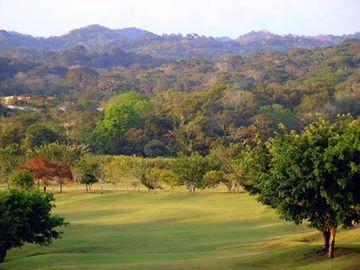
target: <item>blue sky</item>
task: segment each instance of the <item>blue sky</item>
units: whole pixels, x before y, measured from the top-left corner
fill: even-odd
[[[116,0],[13,0],[0,0],[0,29],[11,30],[37,36],[45,36],[66,34],[69,30],[91,24],[100,24],[112,28],[120,28],[133,26],[151,31],[155,33],[196,33],[211,36],[228,36],[235,37],[253,30],[267,30],[280,34],[303,34],[307,35],[326,34],[344,34],[353,33],[360,30],[360,0],[237,0]]]

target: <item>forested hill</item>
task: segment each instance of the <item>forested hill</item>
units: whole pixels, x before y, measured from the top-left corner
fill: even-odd
[[[290,129],[300,130],[318,114],[328,117],[349,113],[356,117],[360,116],[360,40],[349,40],[332,47],[309,49],[294,49],[287,52],[259,52],[246,57],[238,56],[228,56],[214,60],[196,59],[169,60],[158,66],[123,66],[101,69],[81,65],[69,66],[55,57],[65,52],[58,52],[44,60],[38,59],[36,63],[30,58],[18,58],[0,57],[0,96],[31,94],[27,96],[13,97],[3,105],[21,107],[22,111],[0,106],[1,119],[0,145],[27,143],[34,136],[32,128],[38,129],[50,136],[49,141],[69,141],[89,144],[95,152],[113,154],[133,154],[145,156],[174,155],[179,152],[198,152],[205,155],[216,145],[242,141],[256,136],[271,137],[281,123]],[[77,48],[83,53],[85,48]]]
[[[157,93],[172,89],[182,92],[189,92],[207,89],[219,84],[228,84],[237,90],[246,91],[254,91],[264,86],[267,92],[276,91],[278,96],[283,96],[283,100],[278,101],[283,103],[287,92],[300,88],[305,92],[315,92],[320,86],[333,95],[336,84],[348,81],[351,84],[359,80],[360,48],[360,40],[350,40],[333,47],[310,49],[294,49],[288,52],[259,52],[246,57],[236,56],[226,56],[216,60],[194,59],[170,60],[164,61],[147,56],[128,53],[118,50],[111,50],[102,53],[90,52],[81,46],[65,51],[43,53],[37,56],[22,58],[0,57],[0,95],[26,94],[41,95],[61,95],[81,92],[96,100],[102,100],[104,96],[108,96],[130,90],[147,93]],[[130,65],[137,62],[147,63],[147,65]]]
[[[347,39],[360,39],[360,33],[357,32],[352,35],[344,35],[340,36],[328,35],[309,36],[287,35],[278,35],[265,31],[251,32],[234,39],[226,37],[210,37],[193,34],[184,35],[178,34],[168,34],[158,35],[141,29],[133,28],[126,28],[113,30],[99,25],[92,25],[74,30],[65,35],[46,38],[39,38],[8,31],[0,30],[0,51],[9,51],[14,55],[18,54],[23,55],[30,55],[40,51],[56,51],[67,50],[79,45],[85,46],[89,51],[103,52],[113,48],[142,55],[146,54],[156,58],[167,59],[190,58],[198,58],[213,59],[229,55],[248,55],[255,52],[262,51],[286,51],[296,48],[305,48],[309,49],[319,46],[332,46]]]

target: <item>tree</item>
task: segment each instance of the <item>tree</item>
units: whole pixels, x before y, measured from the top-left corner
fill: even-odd
[[[22,153],[21,149],[20,149],[19,145],[13,144],[0,149],[0,175],[1,179],[7,183],[8,183],[8,177],[12,174],[22,161],[23,160]]]
[[[170,179],[167,178],[170,176],[166,170],[158,168],[151,168],[153,169],[149,169],[143,177],[142,176],[141,182],[144,186],[148,188],[149,192],[150,190],[154,190],[156,195],[157,190],[159,189],[163,189],[163,187],[161,184]]]
[[[60,192],[62,192],[62,186],[65,182],[67,178],[73,180],[73,177],[70,178],[70,174],[74,171],[79,161],[88,151],[86,145],[82,144],[79,145],[75,144],[71,145],[67,145],[57,142],[53,142],[55,143],[46,144],[39,147],[34,147],[33,153],[36,156],[44,157],[45,158],[53,163],[57,164],[60,173],[56,179],[60,186]],[[68,177],[59,177],[62,175]]]
[[[46,188],[51,180],[57,181],[60,185],[60,192],[62,192],[62,188],[63,184],[67,181],[69,182],[73,181],[73,176],[70,167],[65,164],[59,163],[54,163],[42,157],[34,157],[24,164],[17,169],[20,171],[28,171],[38,182],[38,188],[40,185],[40,181],[42,181],[44,188],[44,192],[46,192]]]
[[[360,221],[360,122],[349,117],[338,118],[336,122],[332,123],[319,117],[316,121],[309,125],[299,134],[295,131],[279,134],[273,139],[266,142],[260,142],[243,152],[245,173],[252,180],[244,186],[253,194],[257,195],[260,202],[277,210],[281,218],[298,224],[307,219],[310,226],[321,231],[324,237],[324,251],[330,259],[334,257],[335,235],[338,227],[349,228]]]
[[[96,176],[95,175],[92,171],[92,168],[87,168],[83,173],[80,181],[86,185],[86,191],[89,192],[91,191],[91,188],[92,184],[97,182]]]
[[[215,167],[215,165],[209,158],[203,157],[198,154],[193,154],[189,157],[181,155],[174,160],[172,171],[178,176],[180,184],[185,184],[188,188],[189,192],[194,192],[196,188],[204,189],[207,185],[203,178],[207,171],[213,170]]]
[[[28,127],[26,134],[26,141],[31,147],[35,147],[40,146],[44,144],[51,143],[62,140],[62,137],[57,134],[54,130],[43,124],[35,124]]]
[[[299,128],[299,121],[293,113],[289,110],[278,104],[274,104],[270,106],[264,106],[260,108],[260,110],[261,114],[265,116],[270,122],[270,125],[271,129],[275,130],[278,126],[281,123],[285,125],[288,129],[293,129],[298,130]]]
[[[241,166],[239,161],[240,159],[240,155],[241,147],[234,144],[232,144],[226,147],[221,145],[217,147],[212,149],[210,153],[210,158],[218,163],[219,169],[224,173],[215,182],[223,183],[227,188],[229,192],[234,192],[238,190],[243,180]],[[215,176],[213,171],[212,175],[210,175],[207,177]],[[215,181],[215,179],[212,180]]]
[[[135,157],[128,159],[128,163],[130,175],[134,178],[135,178],[136,182],[133,183],[136,188],[137,186],[137,190],[140,191],[140,187],[142,183],[146,183],[147,179],[147,176],[151,168],[151,167],[147,159],[137,158],[138,157]]]
[[[86,185],[86,191],[90,193],[92,185],[98,181],[102,181],[100,182],[102,183],[104,176],[104,171],[102,166],[99,161],[93,158],[89,157],[83,157],[78,163],[76,168],[77,172],[80,182]]]
[[[50,194],[42,194],[38,191],[28,192],[13,189],[5,191],[0,191],[0,262],[2,263],[6,256],[7,251],[12,248],[19,248],[26,243],[31,243],[43,245],[47,245],[51,243],[53,239],[58,239],[63,232],[56,230],[57,227],[66,225],[63,218],[56,215],[51,214],[51,210],[55,206],[53,202],[55,198]]]
[[[224,182],[226,181],[224,172],[220,170],[210,170],[205,173],[204,177],[203,177],[206,184],[206,186],[213,188],[217,187],[219,183]]]
[[[170,186],[171,189],[173,189],[175,185],[179,182],[176,174],[174,173],[170,170],[163,168],[159,168],[155,167],[150,170],[146,176],[142,183],[150,190],[155,190],[155,194],[157,189],[164,189],[163,184]]]
[[[60,186],[60,193],[62,193],[62,188],[64,184],[68,181],[68,182],[72,182],[73,181],[73,177],[72,172],[69,166],[65,164],[61,163],[53,163],[52,166],[54,167],[55,171],[54,178]]]
[[[154,139],[147,143],[144,148],[144,152],[147,157],[153,157],[164,156],[168,155],[169,152],[164,142],[161,141],[157,139]]]
[[[11,176],[10,181],[11,185],[17,188],[20,188],[26,190],[31,190],[34,186],[34,180],[32,176],[26,171],[21,171],[23,172],[18,172]]]
[[[135,92],[128,92],[113,98],[109,101],[106,107],[104,120],[98,124],[93,134],[93,138],[97,145],[100,152],[105,152],[109,151],[109,142],[117,137],[121,137],[128,130],[137,126],[141,121],[142,117],[148,114],[152,107],[152,105],[146,96]]]
[[[71,167],[75,166],[75,165],[81,158],[88,151],[86,146],[82,144],[78,145],[75,144],[71,145],[67,145],[57,142],[46,144],[41,146],[34,149],[34,153],[36,156],[40,156],[45,158],[52,162],[65,164]]]
[[[124,178],[128,177],[128,174],[125,160],[122,158],[114,158],[109,162],[108,162],[104,165],[104,169],[106,180],[108,180],[114,185],[115,189],[116,191],[118,187],[118,183]]]

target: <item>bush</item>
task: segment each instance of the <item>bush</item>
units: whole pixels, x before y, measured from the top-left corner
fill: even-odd
[[[34,180],[33,178],[28,171],[23,171],[21,172],[17,172],[10,177],[10,180],[11,186],[26,190],[31,190],[34,186]]]

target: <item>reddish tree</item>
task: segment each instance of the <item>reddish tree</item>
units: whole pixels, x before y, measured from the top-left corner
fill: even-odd
[[[64,183],[73,181],[73,176],[70,168],[68,165],[61,163],[54,163],[54,167],[57,167],[55,172],[55,176],[54,177],[56,180],[60,185],[60,192],[62,192],[62,187]]]
[[[73,176],[70,169],[67,165],[60,163],[54,163],[42,157],[35,157],[30,160],[26,163],[18,168],[19,171],[25,171],[23,170],[29,171],[32,176],[38,181],[38,186],[40,186],[40,180],[44,186],[44,192],[46,192],[46,188],[50,181],[55,181],[60,184],[60,192],[62,192],[62,186],[66,181],[70,182],[73,181]]]

